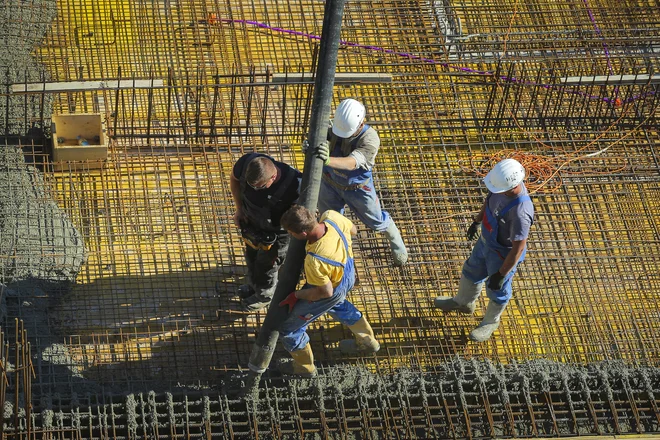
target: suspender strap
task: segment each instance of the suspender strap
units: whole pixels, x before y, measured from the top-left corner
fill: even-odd
[[[370,127],[368,124],[365,124],[359,135],[354,139],[351,142],[351,150],[354,150],[357,146],[358,143],[362,136]],[[329,148],[330,152],[334,151],[335,148],[337,143],[340,138],[336,135],[333,132],[330,139],[330,143]]]
[[[274,206],[279,202],[291,183],[296,174],[292,168],[288,167],[284,173],[283,179],[279,184],[278,188],[275,192],[271,197],[268,204],[270,209]]]
[[[528,195],[524,195],[526,196],[519,197],[510,202],[509,204],[504,207],[500,213],[499,212],[498,218],[502,218],[513,208],[521,204],[526,201],[531,200],[531,199]]]
[[[343,242],[345,247],[347,258],[349,258],[349,248],[348,243],[345,236],[336,223],[331,220],[327,219],[323,221],[329,224],[337,231]],[[308,254],[326,263],[336,267],[344,267],[344,264],[324,257],[312,252],[308,252]]]
[[[326,222],[330,224],[337,231],[341,238],[345,247],[348,256],[349,247],[345,236],[338,226],[335,222],[329,219],[324,220],[324,222]]]
[[[308,255],[310,255],[319,260],[323,262],[331,265],[337,267],[344,267],[344,264],[338,262],[319,255],[315,253],[311,252],[308,252]]]

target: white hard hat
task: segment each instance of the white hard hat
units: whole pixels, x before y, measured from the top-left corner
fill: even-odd
[[[486,176],[483,180],[489,191],[493,193],[500,193],[508,191],[518,186],[524,180],[525,174],[525,169],[516,159],[504,159],[495,165],[491,171]]]
[[[342,138],[348,138],[354,135],[360,125],[364,121],[366,111],[364,105],[358,101],[353,99],[345,99],[340,103],[335,112],[332,130],[335,135]]]

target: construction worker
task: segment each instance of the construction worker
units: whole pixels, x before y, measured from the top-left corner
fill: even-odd
[[[302,175],[299,171],[264,154],[253,153],[243,155],[234,165],[230,181],[230,188],[236,207],[234,218],[235,225],[240,228],[242,236],[246,244],[245,253],[247,268],[247,283],[239,287],[239,294],[243,310],[249,312],[257,311],[268,306],[272,299],[278,279],[278,271],[285,258],[290,238],[286,231],[280,225],[280,216],[298,200]]]
[[[376,131],[365,123],[366,110],[363,104],[353,99],[346,99],[340,103],[335,112],[332,126],[328,131],[328,140],[318,147],[318,156],[324,161],[324,165],[318,205],[319,211],[335,210],[343,214],[346,204],[362,222],[374,231],[384,232],[389,240],[395,266],[401,266],[407,262],[408,254],[398,229],[388,212],[382,210],[374,185],[372,171],[380,145],[380,140]]]
[[[445,311],[455,310],[461,313],[473,314],[476,300],[479,296],[485,283],[489,300],[486,312],[481,322],[469,335],[471,341],[482,342],[488,340],[499,325],[500,318],[512,295],[511,282],[518,265],[525,258],[528,233],[534,219],[534,207],[524,184],[525,170],[519,162],[513,159],[505,159],[496,164],[483,180],[489,191],[481,210],[468,229],[467,236],[470,241],[479,238],[463,267],[457,295],[453,297],[442,296],[435,299],[435,306]]]
[[[380,348],[370,325],[364,316],[346,297],[355,283],[355,270],[351,246],[352,238],[357,232],[355,225],[336,211],[325,211],[318,222],[313,213],[302,206],[296,205],[289,209],[281,218],[281,224],[295,238],[307,241],[304,268],[306,283],[302,289],[291,293],[278,305],[289,308],[289,315],[279,328],[284,347],[291,355],[294,361],[280,366],[282,373],[311,377],[317,373],[313,361],[313,355],[306,330],[309,324],[327,312],[336,320],[348,326],[356,338],[341,341],[339,347],[341,352],[347,354],[368,354],[377,352]]]

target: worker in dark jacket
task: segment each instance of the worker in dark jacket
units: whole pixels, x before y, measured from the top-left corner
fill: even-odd
[[[234,218],[235,225],[240,228],[242,236],[246,244],[245,255],[248,272],[247,283],[239,287],[239,294],[244,311],[252,312],[265,308],[270,304],[277,282],[279,269],[285,258],[289,242],[289,235],[280,225],[280,219],[283,213],[296,203],[300,193],[302,174],[295,169],[264,154],[253,153],[242,156],[234,166],[230,182],[230,188],[236,207]]]

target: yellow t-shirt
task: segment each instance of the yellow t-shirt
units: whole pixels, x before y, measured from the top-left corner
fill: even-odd
[[[311,252],[331,260],[345,264],[348,258],[343,241],[335,228],[330,223],[325,223],[327,227],[327,231],[322,238],[311,244],[306,244],[306,251]],[[340,266],[334,266],[324,262],[313,256],[308,254],[305,259],[304,266],[307,283],[316,286],[326,285],[330,280],[334,289],[339,284],[343,275],[343,268]],[[327,219],[334,221],[335,223],[343,233],[348,243],[348,256],[353,257],[351,246],[352,242],[350,230],[353,228],[353,223],[348,219],[337,212],[332,210],[328,210],[321,215],[320,222],[322,223]]]

